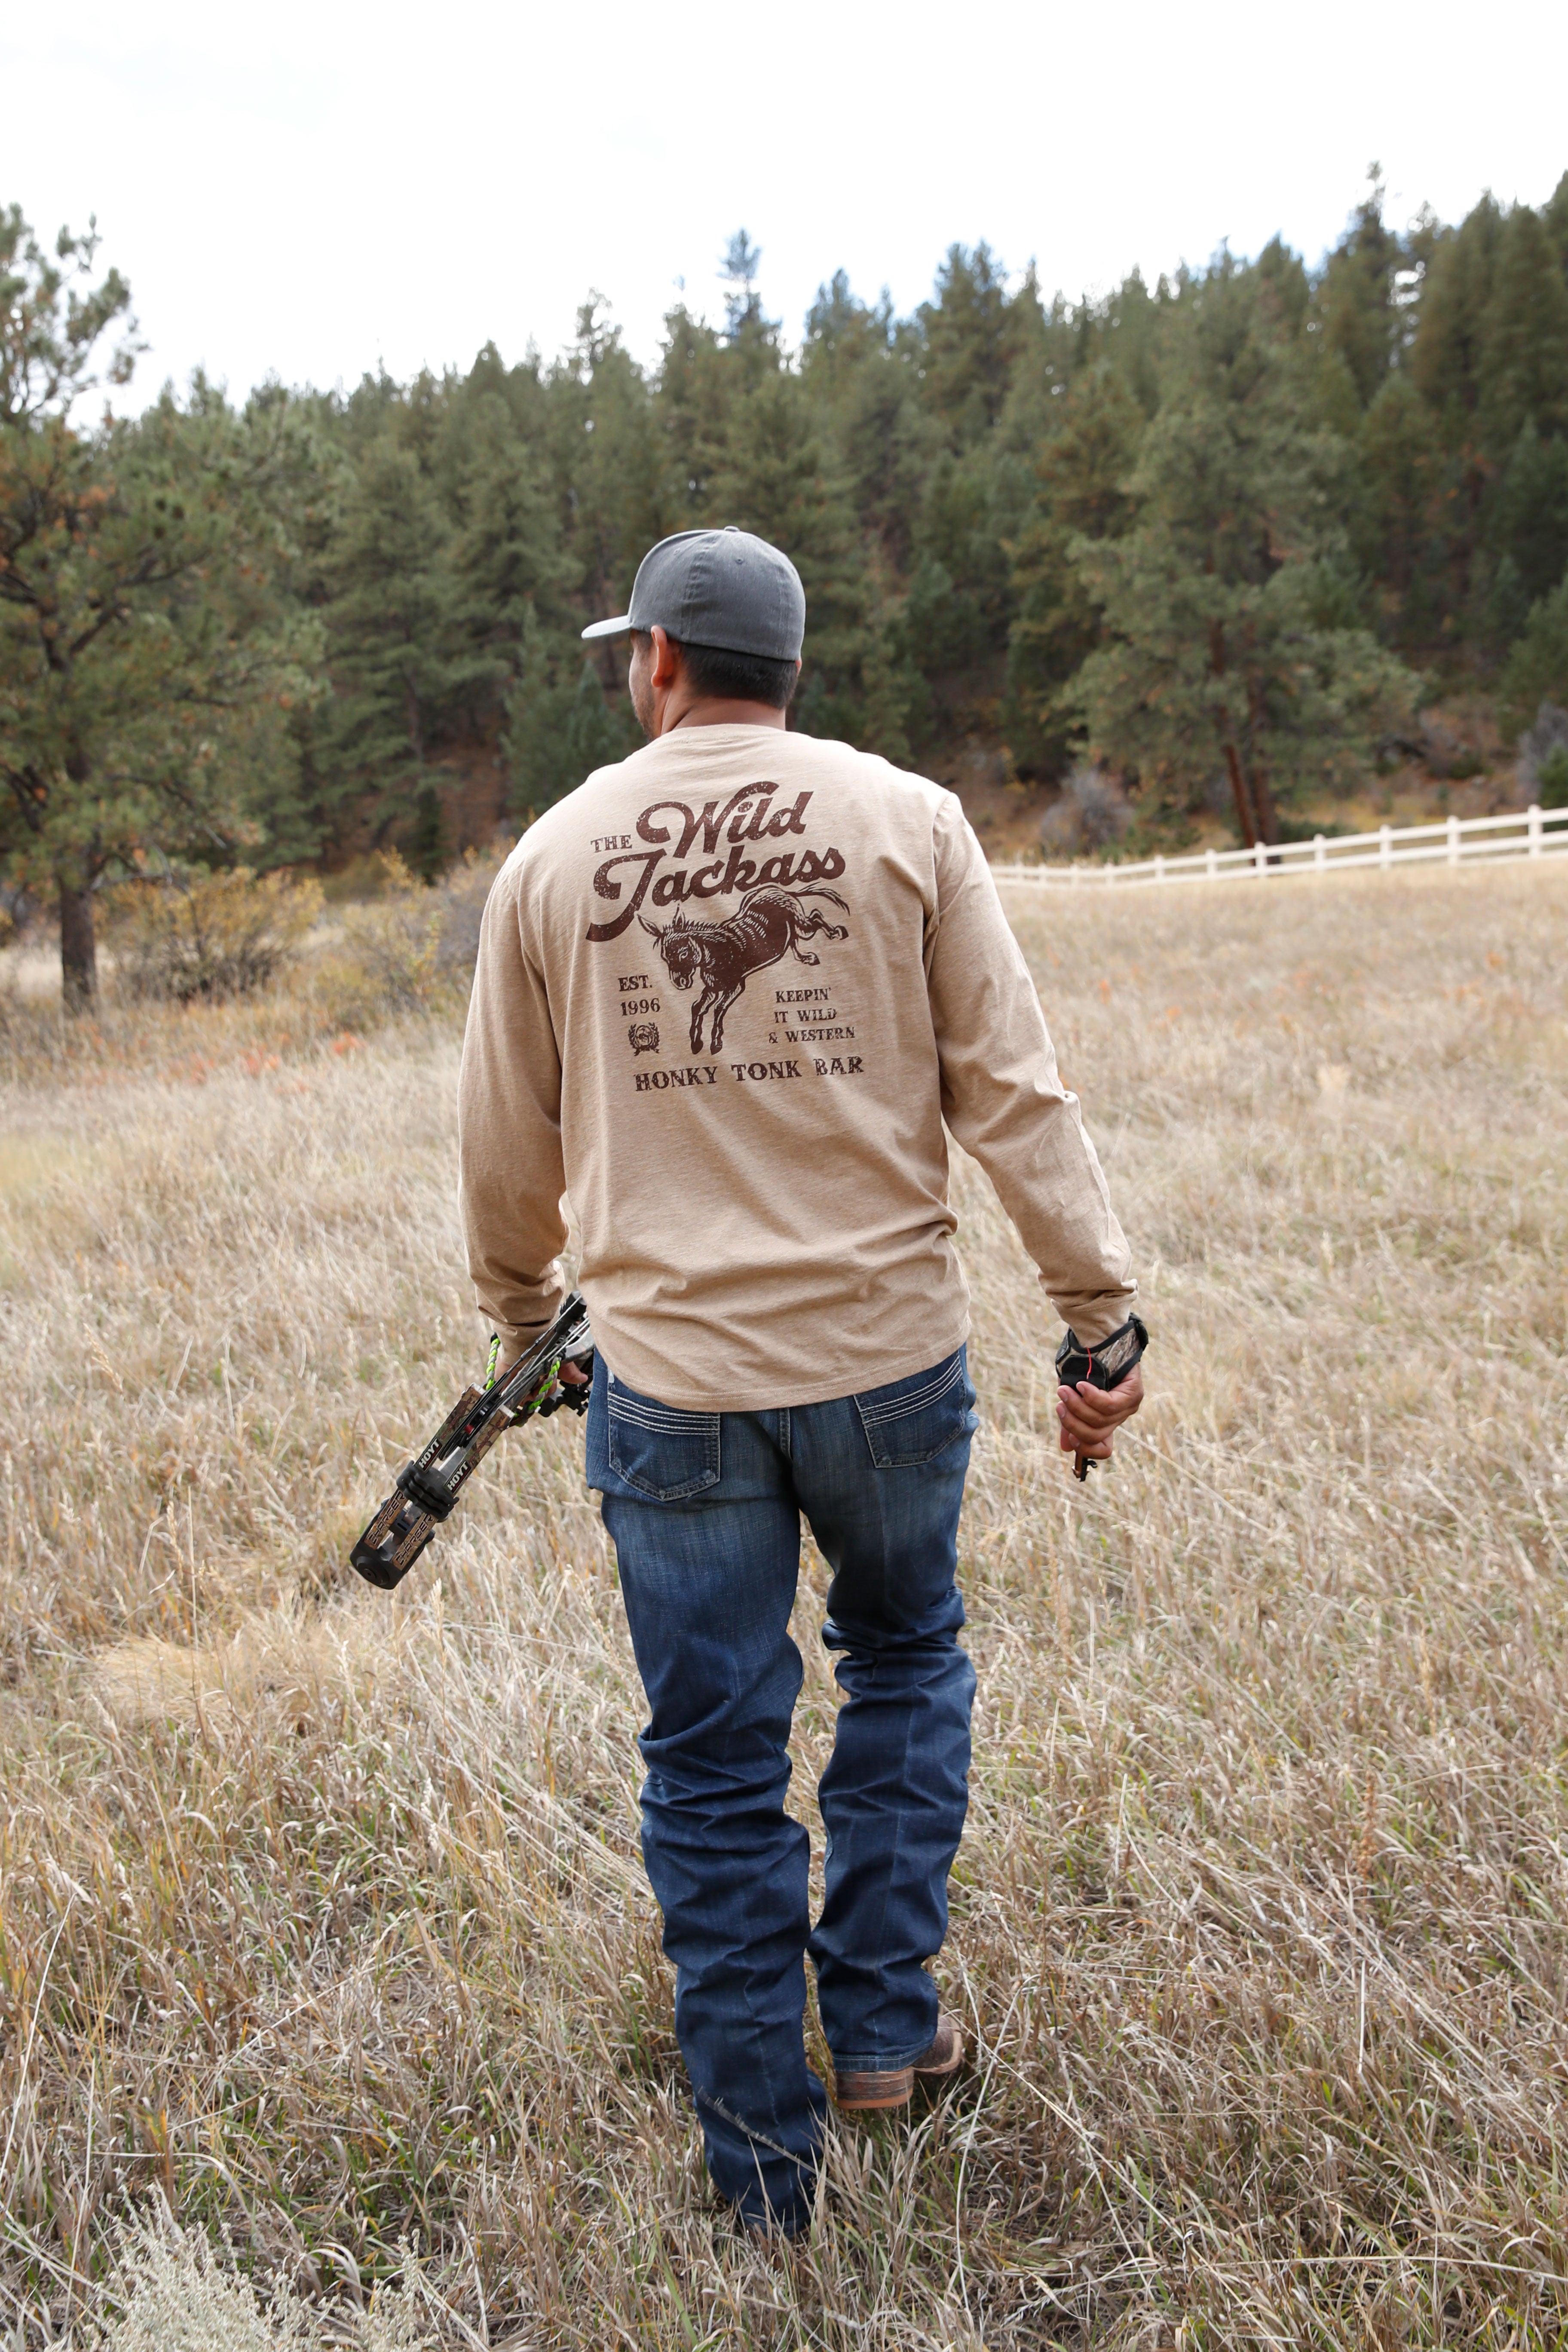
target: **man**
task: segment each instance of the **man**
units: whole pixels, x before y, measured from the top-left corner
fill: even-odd
[[[1118,1335],[1132,1367],[1119,1387],[1059,1390],[1062,1447],[1100,1461],[1142,1394],[1128,1252],[983,856],[954,795],[871,756],[784,730],[803,641],[805,598],[792,563],[763,541],[732,530],[679,533],[643,560],[627,614],[584,634],[631,633],[630,697],[649,743],[546,812],[510,855],[487,905],[460,1078],[461,1204],[477,1298],[513,1357],[556,1308],[566,1192],[582,1227],[581,1272],[598,1349],[587,1423],[587,1474],[612,1538],[649,1719],[644,1734],[643,1850],[677,1972],[676,2023],[717,2186],[752,2225],[801,2231],[812,2210],[826,2095],[804,2056],[805,1953],[811,1953],[841,2109],[893,2109],[957,2069],[963,2042],[926,1969],[947,1930],[946,1881],[964,1819],[973,1670],[957,1642],[956,1530],[975,1414],[966,1363],[967,1292],[953,1246],[944,1123],[989,1171],[1064,1319],[1088,1350]],[[807,1833],[786,1817],[787,1738],[803,1668],[786,1627],[796,1589],[803,1513],[833,1574],[824,1633],[845,1698],[818,1798],[826,1833],[824,1909],[809,1927]]]

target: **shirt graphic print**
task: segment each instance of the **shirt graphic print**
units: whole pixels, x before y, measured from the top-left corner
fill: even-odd
[[[749,845],[807,832],[810,790],[781,806],[777,780],[761,779],[696,808],[682,801],[657,801],[638,813],[630,847],[620,835],[591,845],[611,850],[594,873],[593,888],[600,898],[630,898],[612,915],[601,915],[586,928],[589,941],[608,942],[628,935],[632,919],[653,941],[660,971],[616,974],[628,1045],[634,1057],[659,1053],[668,1033],[650,1015],[666,1013],[663,989],[689,997],[689,1051],[696,1056],[721,1055],[728,1016],[753,976],[789,960],[816,970],[821,956],[803,941],[846,940],[849,903],[827,880],[845,872],[845,856],[837,846],[753,856]],[[764,1042],[773,1048],[852,1037],[826,985],[773,990]],[[636,1081],[638,1091],[663,1090],[671,1085],[718,1083],[719,1068],[646,1069]],[[800,1067],[752,1062],[732,1065],[734,1080],[803,1075]],[[733,911],[710,916],[688,913],[688,906],[710,906],[738,891],[743,894]],[[845,1076],[845,1057],[814,1057],[816,1076]],[[645,911],[645,902],[674,912],[660,923]]]

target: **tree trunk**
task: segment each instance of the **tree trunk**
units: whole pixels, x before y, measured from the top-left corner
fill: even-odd
[[[1259,836],[1269,846],[1277,845],[1279,838],[1278,815],[1266,772],[1261,764],[1255,764],[1250,781],[1254,803],[1258,816]]]
[[[1258,829],[1255,817],[1253,802],[1235,742],[1226,740],[1223,748],[1243,842],[1248,847],[1254,846],[1258,835]],[[1210,673],[1217,679],[1226,677],[1226,656],[1223,628],[1216,618],[1210,625]]]
[[[57,875],[61,946],[62,998],[65,1010],[75,1016],[93,1011],[97,999],[97,978],[93,898],[90,885],[78,884],[62,871]]]
[[[1234,743],[1228,741],[1223,746],[1240,829],[1244,844],[1249,847],[1254,845],[1258,837],[1258,829],[1254,820],[1251,802],[1238,754]]]
[[[1255,750],[1265,739],[1264,713],[1262,690],[1255,670],[1247,688],[1252,741],[1255,748],[1248,781],[1260,839],[1270,846],[1277,846],[1279,839],[1279,821],[1264,758]]]

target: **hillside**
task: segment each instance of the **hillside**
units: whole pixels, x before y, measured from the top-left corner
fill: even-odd
[[[1568,705],[1568,177],[1541,210],[1481,198],[1460,223],[1391,223],[1375,173],[1332,252],[1310,261],[1280,244],[1074,302],[981,247],[949,250],[928,300],[903,317],[833,276],[795,334],[766,311],[761,257],[742,234],[731,244],[722,322],[673,308],[657,364],[637,365],[595,300],[566,351],[510,362],[489,345],[466,368],[331,394],[267,384],[240,409],[202,383],[134,417],[114,415],[112,352],[131,291],[84,238],[47,253],[15,209],[0,217],[4,378],[0,630],[0,856],[11,885],[60,908],[72,1001],[90,1002],[93,889],[159,859],[337,867],[393,845],[423,874],[542,808],[637,740],[614,647],[584,648],[583,623],[624,609],[638,559],[663,533],[735,521],[788,549],[808,593],[806,662],[792,719],[954,782],[998,849],[1076,848],[1282,837],[1303,826],[1489,805],[1536,791],[1548,741],[1515,760],[1543,704]],[[1070,780],[1089,773],[1114,804],[1086,826]]]

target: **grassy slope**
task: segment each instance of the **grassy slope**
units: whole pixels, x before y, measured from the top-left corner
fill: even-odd
[[[671,1990],[636,1849],[636,1679],[574,1426],[514,1440],[397,1601],[362,1589],[338,1564],[386,1475],[477,1363],[451,1218],[454,1033],[414,1028],[334,1054],[275,1011],[144,1020],[51,1076],[18,1074],[0,1115],[0,2330],[89,2304],[116,2210],[152,2190],[328,2307],[423,2242],[432,2339],[558,2347],[1385,2344],[1548,2345],[1568,2322],[1565,2192],[1565,1317],[1568,872],[1514,869],[1165,894],[1018,914],[1069,1079],[1081,1092],[1145,1276],[1152,1402],[1114,1476],[1071,1488],[1052,1446],[1047,1316],[984,1179],[959,1170],[983,1409],[962,1557],[980,1686],[973,1806],[941,1977],[977,2033],[980,2063],[950,2105],[909,2125],[837,2132],[816,2240],[795,2260],[737,2244],[707,2200],[671,2029]],[[807,1820],[834,1712],[818,1631],[825,1575],[808,1551],[796,1629],[806,1658],[795,1799]]]

